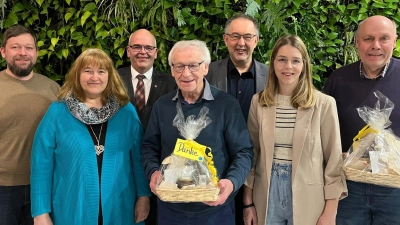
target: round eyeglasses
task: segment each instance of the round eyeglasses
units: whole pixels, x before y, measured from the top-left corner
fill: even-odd
[[[143,48],[145,52],[149,53],[154,52],[152,51],[156,49],[156,47],[147,45],[146,46],[140,45],[128,45],[129,49],[130,47],[132,51],[135,52],[140,52]]]
[[[294,67],[296,67],[303,63],[303,59],[297,59],[299,58],[292,59],[290,60],[284,57],[280,57],[275,59],[278,65],[282,66],[280,67],[285,67],[289,61],[291,61],[291,65]]]
[[[246,42],[250,42],[253,38],[257,36],[258,35],[251,34],[247,34],[241,35],[237,33],[234,33],[230,34],[224,34],[230,37],[233,41],[239,41],[243,36],[244,41]]]
[[[183,72],[186,66],[188,67],[188,68],[191,72],[195,72],[199,70],[200,66],[204,61],[203,61],[199,63],[193,63],[186,65],[180,63],[176,64],[172,64],[172,66],[175,72],[179,73]]]

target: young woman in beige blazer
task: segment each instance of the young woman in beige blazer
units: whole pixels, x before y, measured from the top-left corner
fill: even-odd
[[[285,35],[278,40],[272,51],[270,68],[265,89],[261,92],[253,96],[248,121],[249,132],[254,143],[254,164],[245,184],[244,193],[244,220],[246,225],[334,225],[339,198],[344,198],[347,194],[346,184],[340,168],[341,158],[341,146],[336,104],[334,99],[316,90],[312,83],[312,79],[310,59],[304,44],[299,37],[292,35]]]

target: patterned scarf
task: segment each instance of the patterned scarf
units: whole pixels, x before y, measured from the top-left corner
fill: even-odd
[[[70,92],[66,97],[65,102],[69,110],[74,117],[86,124],[99,124],[107,121],[116,114],[120,107],[118,99],[115,96],[111,95],[105,105],[99,109],[93,108],[95,107],[89,108],[86,105],[75,98],[73,96]]]

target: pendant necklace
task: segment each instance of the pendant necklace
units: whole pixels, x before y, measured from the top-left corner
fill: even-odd
[[[103,151],[104,153],[104,145],[100,145],[100,140],[102,132],[102,128],[104,123],[102,123],[100,130],[99,136],[98,139],[91,125],[89,125],[93,134],[94,135],[97,142],[97,145],[94,145],[95,151],[96,151],[96,155],[100,155]]]

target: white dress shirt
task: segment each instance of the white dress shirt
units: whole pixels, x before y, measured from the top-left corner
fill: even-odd
[[[145,77],[145,79],[143,79],[145,91],[145,103],[147,103],[148,98],[151,86],[152,79],[153,67],[151,67],[147,72],[143,74]],[[137,83],[138,83],[138,79],[135,77],[141,73],[137,72],[131,65],[131,67],[132,83],[134,92],[135,94]]]

